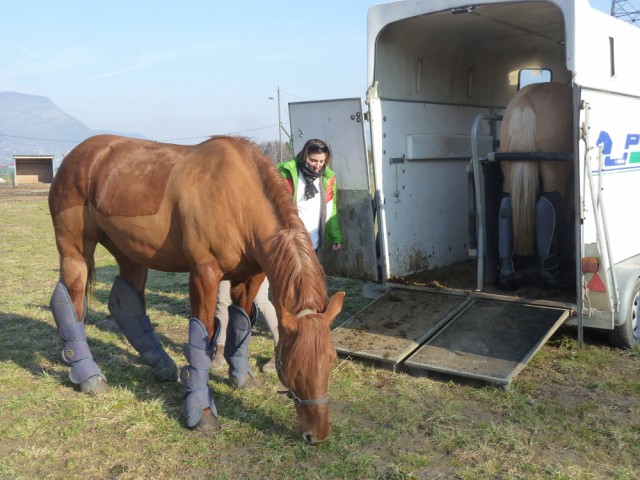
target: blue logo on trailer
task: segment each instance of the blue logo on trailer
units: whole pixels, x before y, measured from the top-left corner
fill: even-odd
[[[622,157],[618,158],[613,158],[611,154],[613,149],[613,141],[610,135],[605,131],[601,131],[596,142],[596,145],[603,145],[604,165],[606,167],[619,167],[634,164],[640,164],[640,134],[636,133],[628,133],[626,136],[625,144]],[[630,149],[635,146],[634,151]]]

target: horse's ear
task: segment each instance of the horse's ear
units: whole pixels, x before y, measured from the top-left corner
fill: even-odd
[[[281,305],[279,309],[281,314],[280,323],[284,330],[290,333],[295,333],[298,327],[298,323],[295,315],[291,314],[287,309],[282,306]]]
[[[346,293],[345,291],[341,291],[333,294],[329,300],[324,312],[325,314],[325,319],[330,327],[334,319],[340,312],[343,306],[343,303]]]

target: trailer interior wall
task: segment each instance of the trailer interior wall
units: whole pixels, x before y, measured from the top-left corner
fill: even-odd
[[[567,68],[565,18],[559,6],[548,2],[516,2],[493,4],[481,2],[463,13],[451,13],[451,3],[418,1],[399,4],[382,4],[369,11],[369,42],[375,37],[375,43],[369,45],[369,69],[371,90],[369,95],[376,182],[382,204],[383,249],[385,253],[386,277],[401,276],[454,263],[468,258],[468,197],[466,168],[471,157],[470,136],[473,121],[479,113],[500,113],[518,88],[518,72],[522,69],[550,69],[556,82],[571,83],[571,73]],[[497,125],[486,123],[480,127],[481,155],[494,150],[497,145]]]
[[[563,14],[557,6],[548,2],[515,2],[475,6],[470,12],[455,14],[448,8],[441,12],[434,11],[386,25],[376,36],[372,84],[378,81],[378,94],[381,98],[467,105],[504,106],[517,90],[517,72],[523,68],[549,68],[554,72],[553,81],[567,83],[571,82],[571,74],[567,68],[565,49],[566,37]]]

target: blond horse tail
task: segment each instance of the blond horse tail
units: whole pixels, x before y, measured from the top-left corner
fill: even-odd
[[[524,256],[533,254],[535,223],[535,209],[539,188],[539,167],[536,161],[513,161],[510,171],[512,208],[513,214],[514,255]],[[509,151],[516,152],[529,152],[536,151],[536,114],[530,105],[513,110],[508,128]]]

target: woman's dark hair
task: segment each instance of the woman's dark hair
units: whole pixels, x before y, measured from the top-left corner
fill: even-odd
[[[297,163],[301,164],[305,163],[309,153],[326,153],[326,158],[325,165],[329,165],[331,160],[331,152],[327,144],[323,141],[319,139],[309,139],[304,145],[296,157]]]

